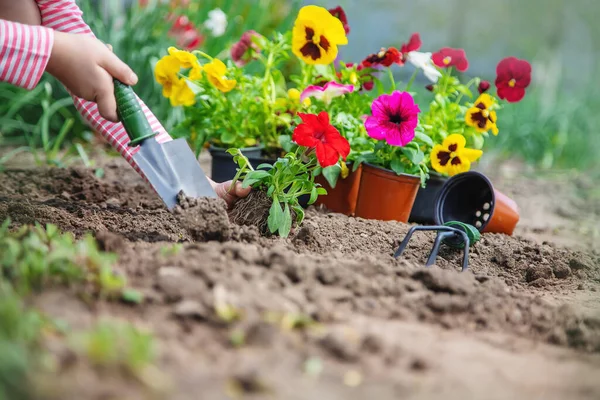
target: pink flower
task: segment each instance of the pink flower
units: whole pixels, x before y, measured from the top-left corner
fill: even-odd
[[[254,53],[260,52],[260,48],[253,40],[256,36],[258,39],[261,35],[252,30],[249,30],[242,35],[239,41],[232,46],[231,51],[231,55],[232,59],[238,67],[244,66],[254,58]]]
[[[304,101],[306,98],[311,97],[321,100],[325,103],[329,104],[331,100],[335,97],[341,96],[354,91],[354,85],[345,85],[332,81],[327,83],[323,86],[312,85],[307,87],[301,94],[300,101]]]
[[[407,92],[402,92],[396,91],[389,95],[384,94],[375,99],[372,105],[372,116],[367,118],[365,125],[368,135],[372,138],[378,140],[385,140],[389,145],[396,146],[404,146],[410,142],[415,137],[415,129],[418,123],[418,115],[420,112],[419,106],[415,104],[413,97]]]

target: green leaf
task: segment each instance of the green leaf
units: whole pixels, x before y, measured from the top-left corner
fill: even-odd
[[[285,208],[284,210],[282,222],[279,228],[279,235],[284,238],[288,236],[291,230],[292,224],[292,220],[291,215],[290,208],[288,204],[285,204]]]
[[[322,187],[318,187],[317,190],[318,195],[327,195],[327,193],[328,193],[326,189]]]
[[[416,138],[422,142],[432,147],[434,146],[434,144],[433,140],[429,136],[425,134],[420,132],[416,132],[415,135]]]
[[[267,191],[267,196],[272,197],[273,195],[274,189],[275,191],[275,186],[269,186],[268,190]]]
[[[221,137],[221,141],[226,144],[230,143],[234,143],[236,138],[236,134],[233,132],[226,131],[222,133]]]
[[[232,155],[236,155],[239,151],[239,149],[235,148],[229,148],[225,151],[228,153]]]
[[[316,187],[313,187],[310,194],[310,198],[308,202],[309,205],[314,204],[318,197],[318,192]]]
[[[270,173],[268,171],[260,170],[254,170],[256,171],[249,172],[246,176],[251,179],[261,180],[271,177]]]
[[[296,223],[299,225],[303,222],[305,215],[304,209],[300,206],[298,205],[294,205],[296,206],[292,206],[292,208],[296,214]]]
[[[283,220],[283,211],[279,202],[275,197],[269,211],[268,224],[269,231],[274,234],[279,229],[282,224]]]
[[[246,177],[242,183],[242,187],[245,188],[247,188],[261,181],[258,179],[253,179]]]
[[[337,164],[332,166],[324,168],[323,169],[323,175],[331,187],[331,188],[335,188],[341,172],[341,169]]]
[[[403,147],[401,150],[404,155],[415,165],[416,165],[422,162],[424,158],[424,155],[420,149],[416,149],[413,147]]]
[[[473,134],[472,136],[473,148],[477,149],[479,150],[483,148],[484,142],[485,141],[483,136],[479,134]]]
[[[404,173],[405,170],[404,165],[399,158],[395,158],[391,160],[391,164],[390,166],[393,171],[398,175]]]
[[[284,151],[289,152],[293,150],[294,146],[294,144],[290,135],[280,135],[279,138],[279,142],[281,146]]]
[[[256,168],[257,170],[262,169],[272,169],[274,165],[266,163],[261,163],[263,164],[259,164]]]
[[[460,85],[456,87],[457,91],[471,98],[473,97],[471,90],[469,90],[467,86],[463,85]]]
[[[138,304],[142,303],[143,299],[143,295],[139,291],[132,289],[126,289],[122,291],[122,295],[121,296],[122,300],[128,303]]]

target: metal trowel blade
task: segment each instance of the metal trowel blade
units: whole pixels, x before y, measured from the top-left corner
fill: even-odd
[[[181,190],[189,197],[217,197],[216,193],[212,187],[206,175],[200,166],[198,161],[185,139],[178,139],[160,144],[154,139],[149,139],[142,143],[138,152],[132,157],[145,175],[152,186],[161,198],[169,210],[173,209],[177,203],[177,195]]]

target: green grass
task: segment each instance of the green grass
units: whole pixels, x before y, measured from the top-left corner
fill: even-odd
[[[127,288],[125,278],[112,271],[117,256],[97,250],[97,243],[90,235],[76,241],[71,234],[62,234],[54,225],[25,226],[15,230],[9,229],[11,222],[7,220],[0,227],[0,400],[22,400],[35,398],[30,380],[33,375],[44,372],[41,363],[46,354],[42,344],[45,331],[56,331],[57,324],[35,310],[28,308],[28,300],[32,294],[37,293],[49,287],[73,287],[84,299],[91,300],[102,298],[120,300],[136,303],[142,301],[139,293]],[[78,334],[69,334],[75,350],[80,357],[95,366],[118,367],[132,374],[139,373],[154,360],[155,349],[152,334],[136,329],[128,323],[102,322],[89,331]]]
[[[488,140],[488,149],[499,152],[505,158],[520,158],[542,169],[575,169],[586,172],[596,170],[600,167],[600,115],[597,111],[600,106],[600,96],[592,91],[585,93],[548,92],[544,87],[536,87],[529,91],[523,101],[517,104],[508,105],[505,109],[500,111],[498,117],[499,135]]]

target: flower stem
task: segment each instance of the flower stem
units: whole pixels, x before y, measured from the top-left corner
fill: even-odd
[[[420,71],[417,69],[416,68],[412,75],[409,81],[406,86],[405,91],[408,92],[409,92],[416,78],[417,74]]]
[[[198,50],[194,50],[191,54],[198,55],[207,59],[211,61],[215,59],[206,53],[202,51]]]
[[[392,91],[396,91],[396,84],[395,79],[392,72],[391,68],[387,68],[388,74],[389,79],[392,87]]]

